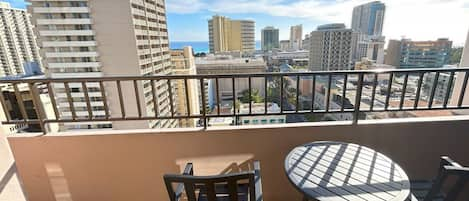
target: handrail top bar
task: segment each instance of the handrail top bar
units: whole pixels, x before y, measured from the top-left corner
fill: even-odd
[[[0,83],[29,83],[42,82],[46,83],[55,82],[89,82],[110,81],[114,81],[118,80],[122,81],[143,80],[154,80],[177,79],[197,79],[228,78],[238,78],[259,77],[282,76],[302,76],[325,75],[361,74],[376,74],[399,73],[419,73],[442,72],[464,72],[469,71],[469,67],[461,67],[459,68],[425,68],[403,69],[386,69],[364,70],[352,70],[330,71],[293,72],[287,72],[251,73],[229,74],[208,74],[186,75],[163,75],[141,76],[109,76],[101,77],[71,78],[42,78],[32,79],[24,78],[4,79],[0,79]]]

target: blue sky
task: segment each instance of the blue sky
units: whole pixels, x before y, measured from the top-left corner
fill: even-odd
[[[260,30],[266,26],[274,26],[280,29],[280,39],[288,39],[289,26],[303,23],[303,30],[304,34],[313,30],[319,25],[327,23],[343,23],[350,26],[353,7],[371,0],[166,0],[167,6],[168,30],[172,41],[208,41],[207,20],[214,14],[224,15],[236,19],[251,19],[256,21],[256,40],[260,40]],[[399,39],[404,36],[416,40],[434,40],[440,37],[447,37],[454,41],[455,45],[463,45],[469,29],[469,0],[382,0],[386,5],[385,23],[383,32],[387,39]],[[16,7],[24,7],[24,0],[4,0]]]

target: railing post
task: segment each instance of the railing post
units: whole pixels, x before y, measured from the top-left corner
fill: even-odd
[[[358,122],[358,120],[360,112],[361,97],[362,93],[363,81],[364,74],[362,73],[361,73],[357,76],[359,76],[357,84],[357,90],[356,94],[354,107],[353,120],[353,125],[356,125]]]
[[[43,105],[40,99],[40,95],[39,93],[36,85],[32,83],[28,83],[31,94],[34,108],[37,115],[37,117],[39,121],[39,125],[43,134],[47,134],[47,130],[46,125],[44,119],[46,118],[45,111],[43,107]]]
[[[200,78],[200,85],[201,89],[202,107],[203,123],[204,129],[207,129],[207,124],[206,109],[205,91],[204,79],[205,78]]]

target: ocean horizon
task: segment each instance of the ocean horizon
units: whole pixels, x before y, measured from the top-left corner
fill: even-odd
[[[195,53],[208,53],[209,51],[209,42],[207,41],[170,41],[170,48],[173,49],[181,49],[186,46],[191,46],[193,49]],[[261,48],[261,43],[260,41],[256,41],[256,50],[260,50]]]

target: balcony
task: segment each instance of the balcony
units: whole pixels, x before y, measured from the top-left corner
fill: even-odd
[[[26,84],[43,87],[31,88],[32,95],[40,94],[56,100],[50,83],[75,86],[99,83],[99,90],[104,97],[105,112],[91,118],[86,111],[76,115],[68,114],[38,115],[39,119],[4,117],[3,124],[38,123],[42,125],[44,133],[22,133],[9,135],[8,139],[23,189],[29,200],[57,200],[64,199],[77,201],[94,200],[169,200],[162,174],[181,172],[187,162],[193,162],[196,175],[211,175],[243,170],[247,163],[257,159],[261,162],[264,200],[299,200],[303,197],[288,181],[284,168],[285,157],[295,146],[316,141],[344,141],[367,146],[386,155],[401,166],[411,179],[431,179],[436,175],[440,156],[447,155],[464,165],[469,164],[468,134],[469,116],[457,116],[435,117],[436,112],[463,113],[469,108],[465,101],[469,68],[435,69],[380,71],[345,71],[323,72],[214,75],[183,75],[136,77],[114,77],[55,79],[1,80],[1,85],[18,86]],[[151,82],[150,103],[157,105],[161,103],[156,94],[160,87],[179,81],[199,84],[203,94],[213,86],[215,94],[215,106],[209,110],[205,107],[201,107],[200,113],[191,112],[184,114],[175,113],[173,108],[169,107],[170,115],[146,115],[142,83]],[[211,118],[230,117],[234,119],[246,116],[303,115],[349,114],[350,119],[330,122],[306,122],[300,123],[239,126],[242,122],[234,121],[232,126],[215,127],[209,124]],[[258,104],[276,102],[280,108],[279,112],[254,109],[253,97],[249,96],[248,111],[243,113],[237,110],[221,111],[225,80],[232,84],[231,91],[233,104],[244,101],[239,86],[253,94],[255,90],[270,91],[278,86],[277,99],[270,93]],[[50,126],[59,123],[101,122],[126,123],[111,130],[52,132]],[[156,121],[168,119],[198,119],[199,127],[187,128],[135,129],[136,121]],[[381,113],[398,113],[408,117],[408,112],[432,112],[430,116],[398,119],[379,118]],[[449,89],[438,102],[435,97],[437,89],[444,86]],[[174,89],[169,88],[166,92],[169,102],[175,102],[177,97],[173,98]],[[438,82],[442,74],[449,74],[449,82]],[[202,94],[201,105],[205,106],[209,100]],[[82,97],[88,97],[90,92],[81,90]],[[89,103],[81,101],[79,106],[90,107]],[[62,104],[51,101],[52,109]],[[33,99],[36,105],[40,105],[39,99]],[[183,100],[189,94],[183,91]],[[246,88],[236,83],[246,83]],[[467,190],[462,196],[467,200]],[[71,99],[64,102],[75,104]],[[189,106],[186,111],[195,111]],[[434,79],[425,79],[428,75]]]

